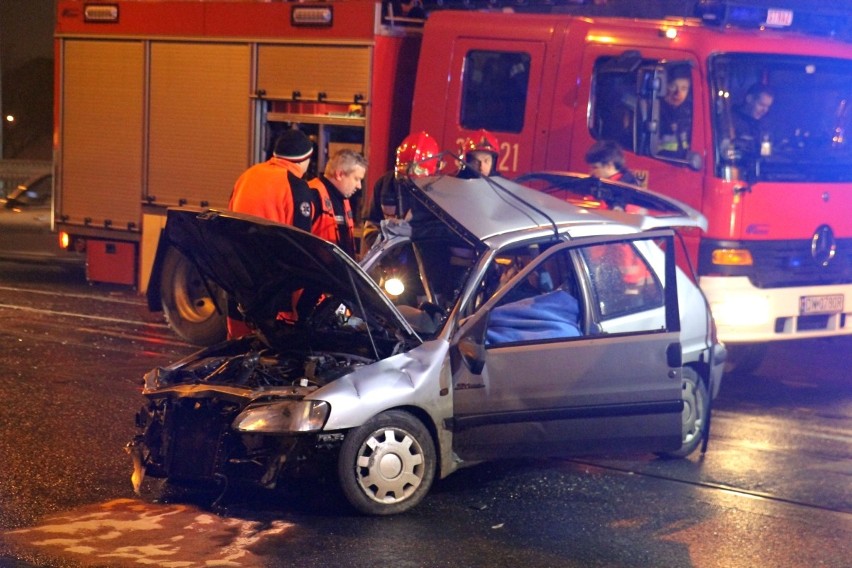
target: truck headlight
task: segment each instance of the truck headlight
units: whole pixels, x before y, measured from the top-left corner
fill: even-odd
[[[723,327],[735,327],[764,325],[771,320],[771,306],[766,298],[754,296],[740,296],[732,294],[724,299],[711,302],[711,310],[718,326]]]
[[[260,404],[247,407],[237,416],[232,425],[235,430],[248,433],[272,433],[307,432],[321,430],[327,420],[331,405],[324,401],[304,400],[300,401],[287,400]]]

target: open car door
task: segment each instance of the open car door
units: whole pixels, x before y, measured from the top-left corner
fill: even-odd
[[[663,451],[677,448],[681,445],[682,377],[679,317],[673,235],[670,229],[618,237],[591,237],[554,245],[537,256],[480,306],[462,325],[453,340],[456,358],[453,370],[454,421],[454,452],[465,461],[503,456],[557,456],[614,450]],[[499,251],[481,285],[484,290],[495,274],[512,264],[512,251]]]

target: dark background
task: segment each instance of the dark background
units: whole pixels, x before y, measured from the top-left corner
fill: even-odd
[[[37,159],[49,160],[52,156],[51,139],[53,115],[53,31],[55,19],[55,0],[1,0],[0,5],[0,79],[2,83],[2,113],[3,117],[2,158]],[[6,116],[12,114],[16,120],[11,123],[6,120]]]

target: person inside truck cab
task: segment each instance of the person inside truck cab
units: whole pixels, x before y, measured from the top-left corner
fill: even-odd
[[[593,144],[585,154],[585,160],[589,167],[590,175],[601,179],[620,182],[640,186],[639,181],[627,167],[625,157],[621,148],[615,141],[602,140]]]
[[[326,164],[324,173],[318,177],[311,180],[308,185],[318,192],[321,209],[312,226],[312,233],[338,245],[352,258],[356,256],[353,215],[349,200],[360,189],[366,173],[367,161],[361,154],[349,149],[342,149],[335,153]]]
[[[667,75],[665,92],[659,104],[659,141],[658,154],[669,157],[685,157],[690,146],[692,122],[691,73],[689,66],[685,65],[679,65],[668,70]]]
[[[378,238],[381,221],[388,219],[407,219],[411,209],[411,197],[403,188],[402,179],[433,175],[438,171],[440,164],[440,149],[436,140],[424,131],[409,134],[396,149],[395,167],[377,180],[373,188],[373,193],[365,219],[361,241],[361,254],[366,253]]]
[[[742,103],[734,108],[731,115],[734,139],[740,142],[743,150],[755,156],[761,153],[760,145],[764,138],[769,139],[763,124],[763,120],[769,111],[775,98],[773,89],[767,85],[756,83],[749,88]]]

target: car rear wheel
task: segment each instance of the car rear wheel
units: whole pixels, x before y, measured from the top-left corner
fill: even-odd
[[[693,369],[684,366],[683,370],[682,391],[683,405],[682,418],[682,446],[677,450],[661,454],[667,457],[682,458],[692,454],[702,441],[709,410],[709,399],[707,389],[705,384]]]
[[[363,425],[350,431],[344,439],[338,462],[338,474],[343,492],[349,502],[360,512],[371,515],[389,515],[403,512],[417,505],[429,490],[434,479],[436,464],[436,453],[432,438],[425,426],[411,414],[401,411],[388,411],[378,415]]]
[[[164,260],[161,275],[161,292],[162,306],[169,325],[180,337],[191,343],[203,346],[212,345],[224,340],[227,334],[226,314],[227,310],[227,296],[215,283],[204,280],[192,263],[175,248],[170,248]]]

